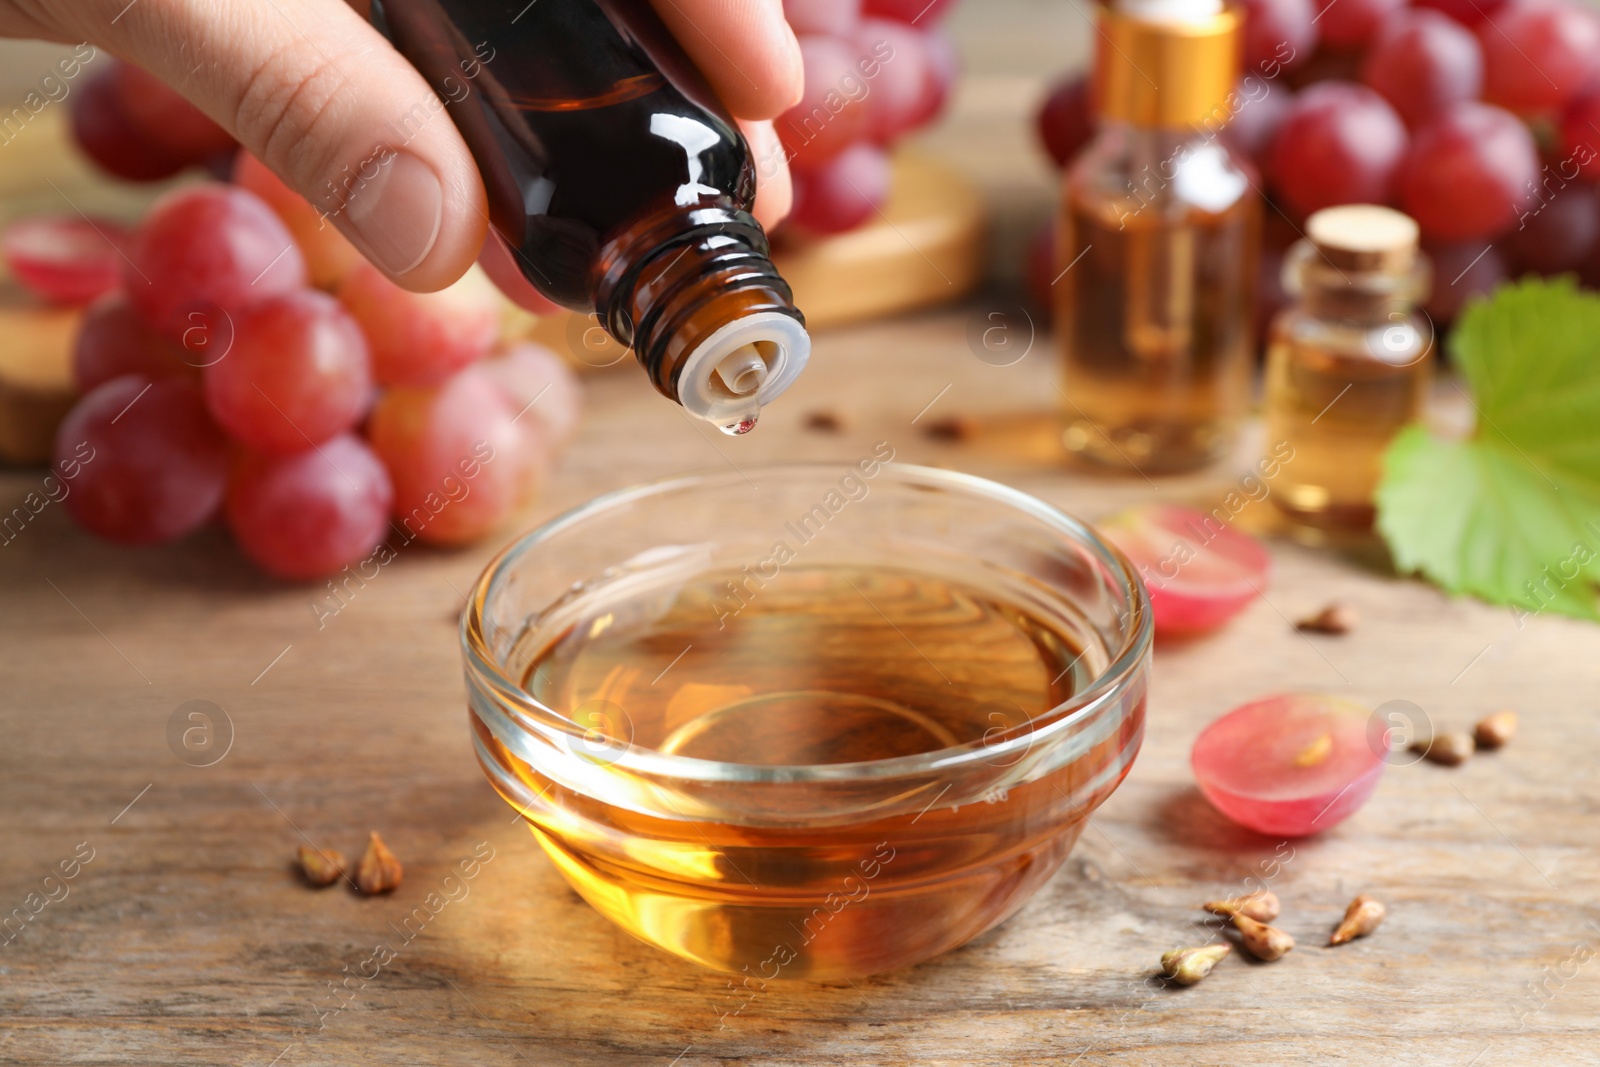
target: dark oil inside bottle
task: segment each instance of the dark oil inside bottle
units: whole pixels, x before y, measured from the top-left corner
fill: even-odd
[[[755,169],[739,131],[648,4],[637,0],[545,0],[500,3],[471,0],[374,0],[373,18],[443,98],[480,166],[495,228],[519,254],[518,261],[530,281],[549,297],[575,310],[592,307],[590,271],[603,244],[618,230],[658,209],[703,205],[746,209],[754,197]]]

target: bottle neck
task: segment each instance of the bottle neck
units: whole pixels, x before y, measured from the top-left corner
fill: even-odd
[[[1418,302],[1427,296],[1431,280],[1431,266],[1427,258],[1419,252],[1405,265],[1389,269],[1362,269],[1349,265],[1339,266],[1307,239],[1294,244],[1285,258],[1282,276],[1285,290],[1298,298],[1299,305],[1308,314],[1320,320],[1357,326],[1377,325],[1411,313]]]
[[[809,339],[789,288],[770,259],[768,240],[756,220],[730,199],[685,209],[669,206],[601,247],[595,266],[596,309],[607,331],[631,348],[658,391],[694,414],[731,431],[747,419],[751,425],[760,408],[793,382],[809,356]],[[742,374],[729,370],[729,360],[745,364]]]

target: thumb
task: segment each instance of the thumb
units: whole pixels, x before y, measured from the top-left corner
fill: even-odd
[[[58,17],[83,38],[140,64],[181,92],[326,215],[377,266],[404,287],[421,292],[441,288],[459,277],[477,258],[487,227],[485,194],[475,166],[440,97],[376,30],[341,0],[143,0],[73,0]]]

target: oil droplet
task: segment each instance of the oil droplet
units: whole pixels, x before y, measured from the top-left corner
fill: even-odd
[[[719,425],[719,429],[725,434],[732,436],[741,436],[751,431],[756,425],[759,415],[754,413],[728,423]]]

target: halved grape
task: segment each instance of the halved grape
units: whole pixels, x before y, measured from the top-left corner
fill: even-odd
[[[1382,26],[1361,69],[1361,80],[1384,96],[1413,130],[1437,117],[1455,103],[1477,98],[1483,83],[1483,55],[1476,35],[1440,12],[1425,10],[1403,10],[1390,17]]]
[[[388,534],[394,488],[382,463],[365,442],[352,434],[341,434],[313,449],[282,457],[249,453],[237,464],[227,492],[226,513],[229,525],[243,552],[270,574],[299,581],[324,576],[368,559]],[[383,561],[380,556],[370,565],[373,569]]]
[[[88,158],[113,176],[131,181],[151,181],[169,177],[182,169],[189,162],[148,141],[142,130],[124,108],[114,65],[85,75],[71,99],[71,126],[74,140]]]
[[[127,239],[123,226],[110,220],[71,216],[38,216],[11,223],[0,236],[0,252],[16,280],[32,293],[50,302],[82,306],[117,288],[121,263],[119,247]]]
[[[305,261],[291,234],[269,207],[253,194],[229,185],[210,183],[172,190],[155,203],[133,233],[123,267],[123,286],[133,304],[155,328],[195,349],[202,333],[208,339],[231,334],[239,316],[251,305],[270,296],[302,287],[306,281]]]
[[[500,356],[486,360],[478,366],[499,385],[520,417],[519,423],[531,420],[542,429],[548,444],[558,448],[568,443],[577,432],[583,409],[583,386],[570,366],[550,349],[532,342],[522,342],[513,346]]]
[[[1098,530],[1133,562],[1148,588],[1156,633],[1170,635],[1196,634],[1216,629],[1239,613],[1268,586],[1272,560],[1264,545],[1217,516],[1177,505],[1153,504],[1133,508],[1096,523]]]
[[[1588,7],[1562,0],[1518,0],[1477,27],[1485,58],[1485,99],[1522,114],[1562,109],[1600,70],[1600,18]]]
[[[1195,740],[1190,761],[1202,793],[1224,815],[1248,828],[1266,835],[1296,837],[1327,830],[1357,811],[1373,793],[1385,769],[1388,750],[1372,741],[1370,709],[1351,701],[1319,694],[1282,694],[1244,704],[1211,723]]]
[[[815,171],[796,173],[794,183],[794,202],[788,221],[796,227],[814,234],[833,234],[853,229],[873,217],[889,195],[891,180],[891,165],[884,151],[871,143],[861,142],[853,145]]]
[[[1038,135],[1047,152],[1058,168],[1064,168],[1072,162],[1095,133],[1095,121],[1090,111],[1088,77],[1084,74],[1074,74],[1053,85],[1037,113],[1036,122]]]
[[[416,388],[436,386],[486,354],[498,339],[501,328],[502,299],[481,268],[474,266],[457,282],[438,292],[416,293],[401,288],[368,263],[355,264],[336,294],[360,325],[369,342],[375,378],[380,384]]]
[[[204,392],[211,415],[236,439],[258,450],[279,454],[303,451],[355,427],[370,405],[374,389],[367,343],[355,319],[332,297],[311,289],[277,295],[254,305],[239,318],[231,350],[204,370]]]
[[[795,168],[816,168],[864,136],[867,126],[866,96],[870,91],[870,83],[859,68],[858,50],[855,43],[829,37],[810,35],[799,38],[804,70],[804,94],[800,102],[777,118],[774,126]]]
[[[1541,173],[1537,147],[1529,130],[1516,116],[1500,108],[1475,102],[1458,103],[1416,134],[1400,180],[1400,204],[1419,224],[1424,235],[1440,241],[1489,240],[1511,229],[1530,202]]]
[[[1303,216],[1326,207],[1350,203],[1387,203],[1392,197],[1394,179],[1406,152],[1408,138],[1403,122],[1391,106],[1372,89],[1351,83],[1329,81],[1310,86],[1297,95],[1271,144],[1268,167],[1278,194],[1297,213]]]
[[[192,163],[198,163],[237,147],[233,137],[175,90],[136,64],[120,61],[115,68],[123,109],[149,143],[158,146],[174,157]]]
[[[55,456],[58,471],[71,463],[77,471],[62,505],[83,528],[99,536],[132,546],[172,540],[199,527],[218,510],[227,480],[228,448],[225,436],[209,419],[198,387],[186,380],[172,377],[156,379],[131,373],[104,383],[80,399],[57,430]]]
[[[531,498],[549,461],[541,433],[529,431],[536,424],[525,414],[520,417],[498,382],[477,366],[464,370],[436,389],[395,388],[386,392],[376,404],[368,424],[368,437],[389,471],[395,488],[394,517],[406,537],[447,545],[473,540],[497,528]]]
[[[75,343],[73,357],[73,377],[79,392],[87,392],[107,381],[125,374],[140,374],[151,378],[176,376],[194,379],[198,370],[189,363],[187,349],[153,330],[137,312],[122,293],[109,293],[93,303],[85,312]]]
[[[344,235],[306,200],[287,186],[268,168],[248,152],[240,151],[235,160],[231,177],[234,182],[262,199],[288,227],[305,258],[311,284],[326,289],[334,289],[363,257]]]

